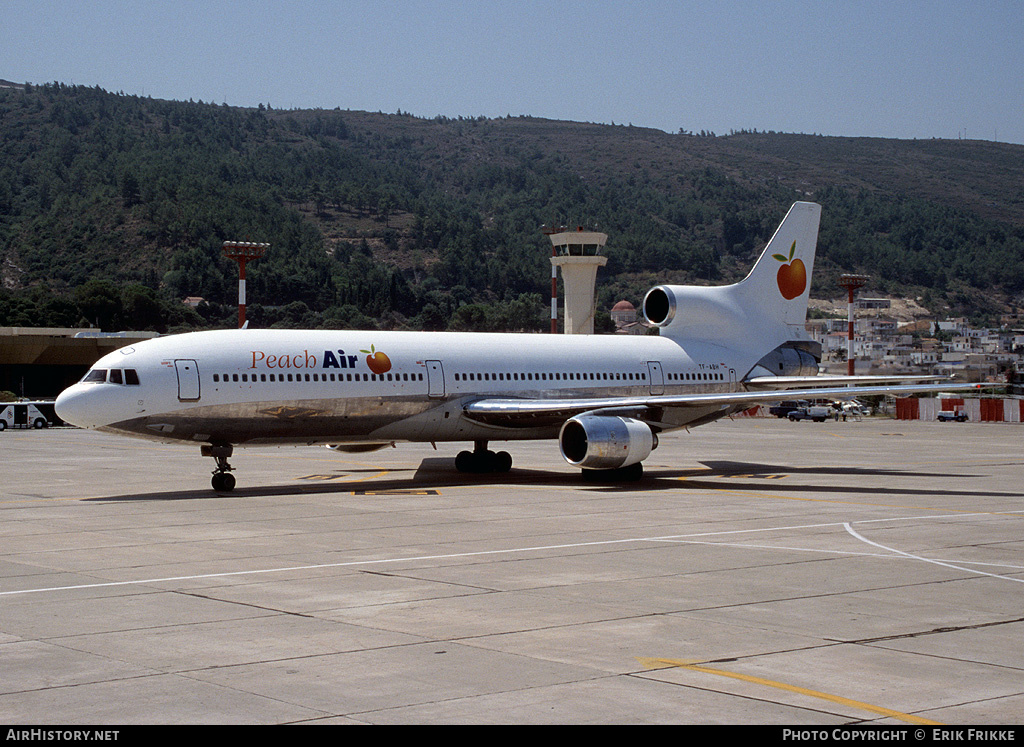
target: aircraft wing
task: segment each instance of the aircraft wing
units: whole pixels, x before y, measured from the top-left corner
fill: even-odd
[[[915,382],[949,381],[948,377],[939,375],[912,376],[856,375],[815,375],[813,376],[766,376],[754,377],[744,380],[743,384],[752,389],[784,389],[818,387],[857,386],[873,384],[906,385]]]
[[[582,414],[628,415],[647,422],[656,430],[677,426],[660,423],[665,410],[677,408],[693,408],[707,411],[722,410],[786,398],[809,399],[827,397],[838,399],[878,395],[958,391],[985,388],[986,384],[956,384],[946,383],[904,385],[812,387],[801,389],[783,389],[704,394],[659,395],[584,399],[520,399],[504,397],[485,398],[467,403],[463,409],[465,416],[479,422],[502,427],[540,427],[557,425],[572,417]]]

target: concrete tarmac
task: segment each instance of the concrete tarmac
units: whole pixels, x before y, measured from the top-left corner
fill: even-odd
[[[0,722],[7,724],[391,723],[1020,724],[1024,710],[1024,430],[1020,424],[947,424],[876,419],[822,424],[741,418],[666,436],[647,462],[645,479],[625,487],[584,483],[550,442],[500,444],[516,461],[504,476],[465,476],[453,471],[458,444],[408,445],[352,456],[317,447],[235,450],[238,488],[230,494],[208,488],[213,462],[194,447],[165,445],[70,429],[0,432]]]

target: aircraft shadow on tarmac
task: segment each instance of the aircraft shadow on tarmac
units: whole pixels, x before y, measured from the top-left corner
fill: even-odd
[[[584,481],[577,473],[516,467],[504,474],[469,474],[456,471],[453,458],[424,459],[417,469],[349,468],[323,474],[301,476],[286,484],[241,486],[230,492],[221,492],[204,489],[143,492],[84,499],[92,502],[238,499],[284,495],[368,494],[382,497],[431,493],[442,489],[475,485],[494,486],[564,487],[574,484],[581,489],[600,492],[632,494],[670,490],[682,491],[719,490],[756,490],[761,493],[890,496],[953,496],[976,495],[1024,498],[1024,492],[1006,491],[999,492],[971,490],[969,482],[961,483],[962,489],[952,488],[950,480],[970,481],[974,476],[961,473],[831,466],[796,466],[728,461],[705,461],[702,468],[684,468],[648,467],[642,479],[630,482],[606,483]],[[899,481],[906,478],[933,479],[944,488],[929,488],[921,485],[901,487]],[[359,480],[359,474],[376,475],[386,471],[387,477]],[[880,477],[888,478],[884,485],[864,485]]]
[[[971,481],[977,475],[936,471],[833,466],[795,466],[725,461],[704,461],[705,469],[681,470],[676,472],[661,470],[655,473],[659,478],[671,474],[691,488],[720,490],[727,486],[725,480],[759,480],[756,488],[759,492],[810,493],[837,495],[846,494],[888,496],[910,495],[921,496],[953,496],[976,495],[1007,497],[1024,497],[1024,492],[1010,491],[971,490],[969,484],[961,483],[962,489],[953,488],[948,481],[953,480]],[[899,480],[909,478],[920,480],[935,480],[946,487],[939,489],[917,486],[900,487]],[[818,476],[824,479],[809,482],[796,482],[776,478]],[[865,485],[864,481],[880,477],[889,478],[884,485]],[[750,481],[732,486],[737,489],[752,489]]]

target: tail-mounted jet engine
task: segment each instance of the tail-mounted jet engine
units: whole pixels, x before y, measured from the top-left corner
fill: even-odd
[[[619,470],[636,466],[630,473],[638,477],[643,472],[640,463],[657,447],[657,438],[648,424],[633,418],[609,415],[584,415],[571,418],[564,423],[559,434],[559,445],[563,458],[572,465],[588,470]]]
[[[650,289],[643,300],[642,309],[645,318],[649,324],[675,334],[684,333],[692,338],[711,339],[725,339],[749,331],[751,321],[747,316],[746,309],[733,298],[733,286],[710,287],[663,285]]]

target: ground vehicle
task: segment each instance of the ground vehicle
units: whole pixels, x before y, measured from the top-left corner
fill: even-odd
[[[792,411],[808,407],[810,403],[806,400],[784,400],[778,404],[769,408],[769,414],[779,418],[786,418]]]
[[[810,419],[816,422],[824,422],[826,419],[835,417],[836,412],[833,408],[825,406],[812,406],[810,407],[803,407],[790,411],[787,416],[789,420],[794,422],[799,420]]]
[[[966,422],[968,418],[967,414],[963,412],[945,410],[939,412],[936,419],[940,422],[952,421],[959,422]]]
[[[0,431],[10,427],[33,427],[39,429],[63,423],[55,414],[53,401],[26,401],[24,402],[0,402]]]

